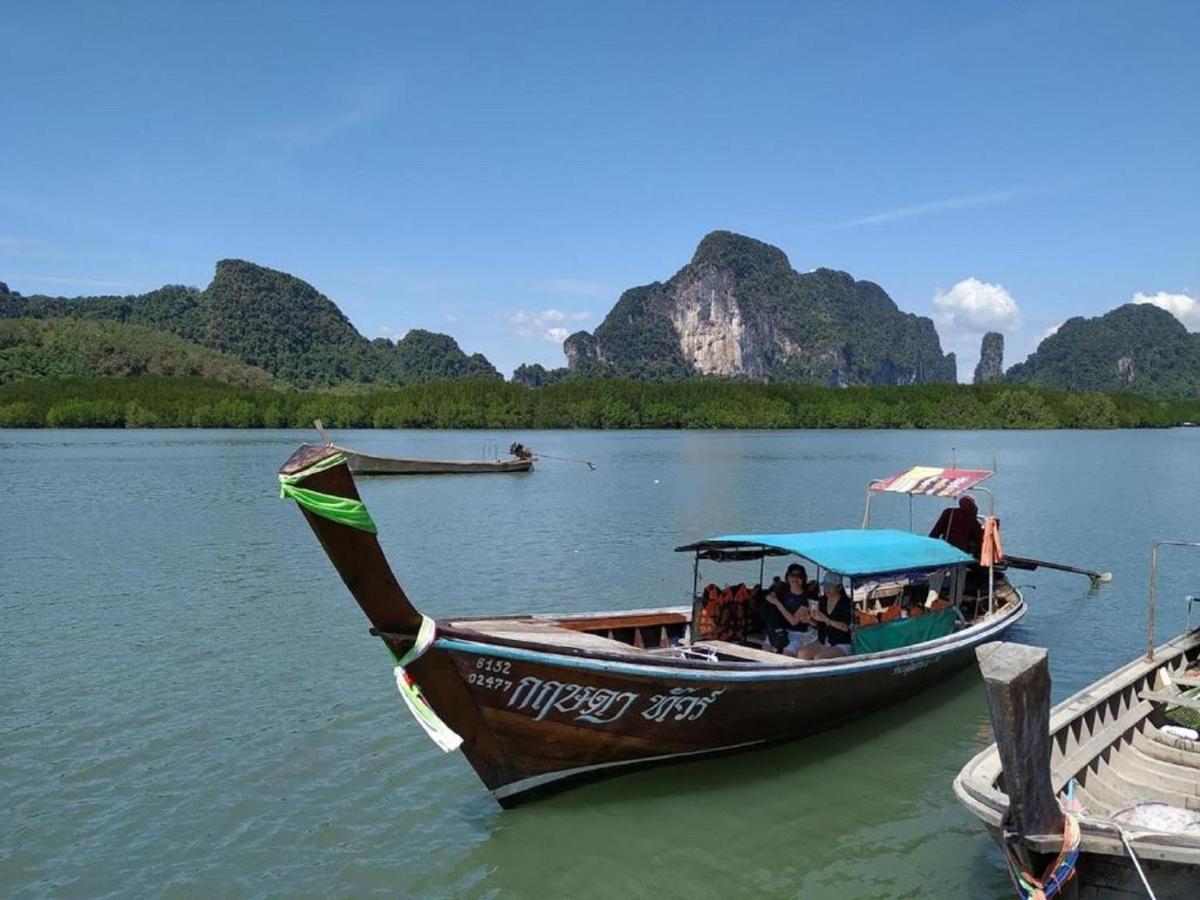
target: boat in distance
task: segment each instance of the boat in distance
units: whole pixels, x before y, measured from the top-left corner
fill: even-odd
[[[344,454],[353,473],[359,475],[469,474],[532,472],[534,462],[532,458],[514,458],[487,460],[443,460],[384,457],[339,447]]]
[[[424,459],[382,456],[336,445],[327,434],[320,420],[315,420],[314,425],[325,443],[343,453],[353,474],[368,475],[472,474],[532,472],[536,456],[519,443],[514,443],[510,448],[510,457],[504,458],[464,460]]]
[[[1200,628],[1186,627],[1184,632],[1156,648],[1154,639],[1158,549],[1167,545],[1200,548],[1200,543],[1162,541],[1155,544],[1151,560],[1147,652],[1050,709],[1047,650],[1011,644],[981,647],[979,653],[997,741],[968,761],[952,784],[959,802],[977,818],[1000,847],[1018,893],[1029,897],[1038,889],[1046,898],[1065,893],[1068,884],[1079,898],[1153,897],[1178,900],[1200,896],[1200,691]]]
[[[803,737],[906,699],[971,663],[975,646],[999,637],[1027,611],[1022,595],[992,566],[981,572],[974,557],[945,542],[899,530],[859,529],[790,534],[718,536],[676,549],[694,554],[692,603],[672,607],[555,615],[469,616],[432,620],[414,607],[392,573],[343,453],[334,446],[304,445],[280,469],[281,494],[296,500],[310,527],[393,658],[399,692],[422,728],[445,751],[460,748],[493,797],[506,808],[573,784],[653,765],[759,747]],[[767,558],[796,556],[816,566],[825,582],[848,580],[853,607],[853,652],[836,658],[798,659],[765,650],[754,611],[763,594],[759,585],[700,589],[700,564],[757,564],[760,586]]]

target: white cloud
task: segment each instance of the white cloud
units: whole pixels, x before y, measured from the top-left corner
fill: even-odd
[[[1002,330],[1018,327],[1021,323],[1019,307],[1007,290],[1001,285],[984,282],[973,276],[956,283],[949,291],[938,291],[933,300],[936,320],[945,325],[972,334],[980,334],[989,330]]]
[[[1006,189],[982,193],[941,199],[885,210],[843,223],[835,227],[847,228],[884,223],[947,211],[1004,203],[1015,199],[1021,193],[1016,189]]]
[[[408,329],[400,330],[396,329],[389,325],[384,324],[377,327],[377,336],[388,339],[393,341],[397,341],[403,338],[407,333]]]
[[[1060,322],[1048,328],[1043,334],[1039,340],[1039,343],[1052,336],[1055,335],[1065,322]]]
[[[933,299],[934,317],[944,350],[956,352],[960,381],[970,382],[979,354],[981,336],[988,331],[1011,332],[1021,327],[1021,315],[1017,303],[1003,286],[982,281],[974,277],[967,277],[946,291],[937,291]],[[1006,346],[1006,363],[1010,350]]]
[[[1200,300],[1187,294],[1159,292],[1152,295],[1139,292],[1134,295],[1130,302],[1137,304],[1151,304],[1170,312],[1191,331],[1200,331]]]
[[[590,312],[566,312],[552,308],[533,312],[518,310],[505,314],[511,332],[519,337],[542,340],[553,343],[561,344],[571,332],[565,325],[569,323],[579,324],[591,318]]]
[[[256,130],[252,135],[259,139],[289,143],[318,143],[347,130],[381,117],[392,106],[392,93],[389,89],[376,85],[369,85],[340,97],[339,102],[286,119],[278,120]]]

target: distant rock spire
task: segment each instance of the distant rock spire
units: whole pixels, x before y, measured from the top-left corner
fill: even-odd
[[[973,384],[982,384],[998,382],[1003,379],[1003,361],[1004,339],[1003,334],[996,332],[989,332],[984,335],[981,345],[980,359],[974,373]]]

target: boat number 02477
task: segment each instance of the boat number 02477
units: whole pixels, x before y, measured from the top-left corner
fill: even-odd
[[[511,680],[491,675],[487,675],[482,673],[472,672],[467,675],[466,680],[468,684],[477,685],[489,689],[499,690],[506,692],[512,689],[513,683]]]

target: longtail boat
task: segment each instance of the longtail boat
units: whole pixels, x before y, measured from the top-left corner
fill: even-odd
[[[1187,626],[1182,634],[1156,648],[1154,640],[1158,550],[1163,546],[1200,547],[1200,543],[1165,541],[1154,545],[1150,570],[1149,633],[1145,655],[1108,674],[1051,709],[1047,650],[1012,644],[987,645],[978,649],[996,741],[966,764],[953,781],[959,801],[979,819],[1002,850],[1016,893],[1025,897],[1052,897],[1073,889],[1079,898],[1122,897],[1194,898],[1200,895],[1200,688],[1200,628]]]
[[[651,765],[759,747],[808,735],[910,697],[972,662],[973,648],[1002,634],[1027,611],[1021,594],[991,565],[983,578],[973,557],[945,542],[899,530],[854,529],[809,533],[718,536],[676,548],[694,555],[691,603],[673,607],[612,612],[430,619],[414,607],[392,574],[343,453],[331,446],[305,445],[280,470],[281,494],[295,499],[336,569],[394,658],[397,687],[419,724],[444,751],[461,749],[494,798],[506,808],[565,786]],[[801,557],[822,572],[848,579],[857,622],[852,628],[854,653],[834,659],[802,660],[766,651],[755,630],[753,604],[761,589],[700,589],[700,564],[756,564],[761,585],[766,558]],[[875,482],[876,489],[950,496],[974,483],[967,477],[955,488],[944,482]]]
[[[367,475],[465,474],[531,472],[534,464],[533,458],[510,458],[471,460],[453,460],[383,457],[345,448],[337,447],[345,456],[353,474]]]
[[[515,442],[510,448],[510,456],[505,458],[466,460],[426,459],[382,456],[368,453],[334,444],[326,433],[320,419],[313,422],[325,443],[344,454],[352,474],[364,475],[472,474],[532,472],[536,456],[521,444]]]

